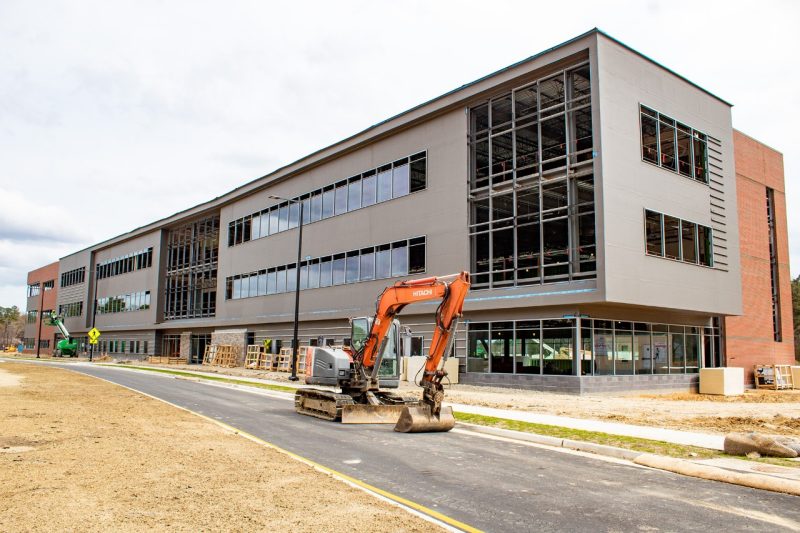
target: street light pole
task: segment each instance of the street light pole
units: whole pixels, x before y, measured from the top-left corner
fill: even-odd
[[[299,309],[300,289],[301,271],[302,249],[302,236],[304,212],[304,207],[302,201],[288,199],[272,195],[270,198],[299,204],[299,222],[298,245],[296,269],[296,278],[295,297],[294,318],[293,339],[292,343],[293,349],[292,353],[290,381],[298,381],[297,372],[297,367],[299,347]]]
[[[44,282],[39,282],[40,297],[39,316],[39,321],[37,339],[37,345],[36,358],[40,358],[41,338],[43,315],[44,286]]]
[[[303,218],[304,212],[303,203],[299,202],[300,206],[299,215],[299,229],[296,274],[295,304],[294,315],[293,350],[291,369],[290,381],[298,381],[299,378],[296,376],[299,347],[298,328],[299,330],[299,308],[300,286],[301,274],[302,242]]]

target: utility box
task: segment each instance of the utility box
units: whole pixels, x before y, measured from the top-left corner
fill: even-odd
[[[731,396],[744,395],[744,368],[740,367],[725,367],[723,368],[706,368],[700,369],[699,378],[699,393],[705,394]]]
[[[405,379],[409,382],[413,383],[422,376],[421,370],[424,366],[427,358],[426,356],[414,356],[405,358],[406,362]],[[448,375],[443,381],[445,385],[449,382],[453,384],[458,384],[458,377],[459,361],[456,357],[451,357],[446,360],[444,367]]]

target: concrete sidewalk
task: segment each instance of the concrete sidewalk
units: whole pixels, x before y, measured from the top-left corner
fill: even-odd
[[[455,411],[460,412],[533,423],[632,437],[700,447],[717,450],[723,450],[724,437],[717,435],[627,424],[536,413],[537,412],[493,408],[473,405],[449,403],[445,404],[451,405]],[[230,379],[241,381],[297,388],[304,385],[300,382],[287,382],[258,378],[230,375],[221,373],[179,369],[173,371],[196,375]],[[139,364],[135,366],[164,370],[172,370],[168,367]],[[125,369],[125,365],[114,365],[107,365]]]
[[[570,428],[574,429],[607,433],[613,435],[626,436],[719,450],[723,450],[724,436],[693,432],[651,427],[586,419],[580,419],[562,416],[542,414],[526,411],[502,409],[462,404],[450,404],[455,411],[460,412],[533,423]]]

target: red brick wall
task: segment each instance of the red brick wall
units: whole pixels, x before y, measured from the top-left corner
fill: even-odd
[[[728,366],[745,367],[745,381],[752,384],[752,365],[757,364],[794,364],[794,355],[786,204],[782,154],[734,129],[734,147],[740,240],[743,316],[725,318],[725,343]],[[767,187],[774,189],[777,243],[778,274],[780,293],[782,342],[774,342],[773,330],[766,192]]]
[[[28,285],[38,283],[43,284],[48,281],[54,280],[54,288],[45,292],[40,286],[40,294],[27,300],[27,311],[39,310],[38,318],[35,323],[26,325],[26,336],[35,338],[34,350],[25,349],[24,353],[36,353],[36,347],[39,341],[39,322],[42,318],[41,310],[57,310],[57,295],[60,282],[59,275],[59,263],[55,262],[32,271],[28,273],[27,280]],[[46,320],[42,323],[41,332],[41,339],[50,339],[50,348],[41,348],[41,354],[51,355],[55,347],[55,334],[59,331],[54,327],[48,326]]]

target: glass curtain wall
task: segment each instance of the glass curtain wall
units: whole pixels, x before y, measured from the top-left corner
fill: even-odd
[[[617,375],[698,373],[702,360],[707,367],[719,366],[723,360],[721,350],[719,320],[715,319],[709,327],[705,327],[596,319],[582,319],[579,360],[581,375]],[[574,319],[546,319],[490,322],[469,322],[467,328],[467,372],[486,373],[563,375],[573,375],[576,324]]]
[[[168,320],[173,319],[211,317],[215,317],[219,235],[219,216],[214,216],[193,222],[169,231],[168,240],[165,283],[164,318]]]
[[[589,64],[582,64],[525,85],[470,109],[470,210],[471,264],[473,288],[491,288],[596,277],[596,267],[592,119]]]

